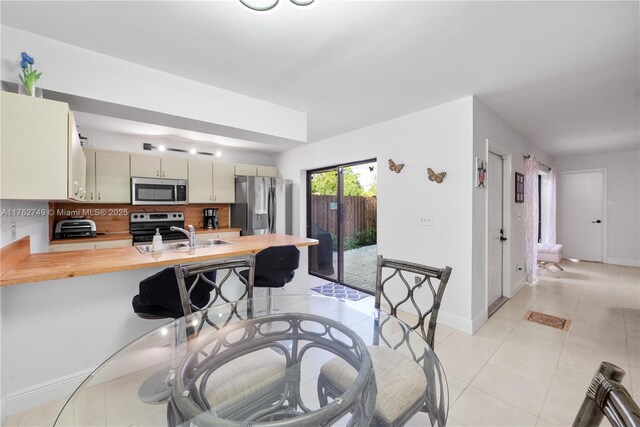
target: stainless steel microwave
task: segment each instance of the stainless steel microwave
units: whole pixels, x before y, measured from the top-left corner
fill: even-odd
[[[133,205],[176,205],[188,203],[188,180],[143,178],[133,177],[131,180],[131,199]]]

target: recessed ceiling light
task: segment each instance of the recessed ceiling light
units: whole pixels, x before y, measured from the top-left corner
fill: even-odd
[[[214,154],[215,154],[216,157],[220,157],[222,156],[222,152],[220,150],[216,150]]]
[[[159,151],[165,151],[166,149],[167,148],[163,145],[159,145],[158,148]]]
[[[190,154],[195,155],[197,152],[198,151],[194,148],[192,148],[189,150]]]

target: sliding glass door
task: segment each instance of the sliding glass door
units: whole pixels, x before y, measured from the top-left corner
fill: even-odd
[[[367,292],[373,293],[375,286],[376,258],[377,254],[377,168],[375,159],[361,162],[336,166],[310,171],[307,175],[307,236],[319,240],[319,245],[310,248],[309,270],[311,274]]]

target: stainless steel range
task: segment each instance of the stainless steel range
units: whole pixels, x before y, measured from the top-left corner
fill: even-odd
[[[130,217],[130,233],[133,238],[133,245],[136,246],[151,244],[157,228],[158,228],[164,242],[186,241],[185,236],[181,231],[171,231],[169,227],[177,227],[184,228],[184,212],[131,212]]]

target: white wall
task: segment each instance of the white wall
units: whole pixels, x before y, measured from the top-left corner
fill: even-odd
[[[131,301],[138,292],[139,281],[166,267],[159,267],[3,287],[0,291],[1,298],[0,321],[2,328],[1,356],[2,360],[2,400],[8,415],[54,400],[67,399],[79,384],[94,369],[121,348],[148,332],[172,319],[152,320],[139,318],[133,311]],[[226,295],[232,299],[240,295],[239,290],[245,288],[233,276],[225,286]]]
[[[299,141],[307,141],[307,117],[305,113],[156,70],[65,43],[3,25],[1,29],[1,74],[3,80],[18,83],[19,53],[26,50],[41,64],[43,75],[38,84],[45,89],[82,97],[193,120],[251,132]]]
[[[449,264],[454,270],[446,292],[439,319],[443,323],[467,332],[472,332],[471,315],[471,191],[472,170],[470,159],[472,155],[472,97],[468,97],[439,106],[401,117],[285,152],[279,155],[278,166],[281,176],[294,181],[294,228],[301,235],[306,235],[306,170],[349,162],[378,158],[378,253],[387,257],[407,260],[442,267]],[[447,177],[441,185],[428,180],[426,171],[428,167],[438,171],[447,171]],[[388,169],[388,158],[405,165],[402,173],[396,174]],[[429,216],[433,221],[432,227],[418,227],[418,217]],[[306,256],[301,261],[301,271],[307,271]]]
[[[131,302],[134,295],[138,293],[138,282],[160,269],[145,269],[131,271],[3,287],[1,312],[2,324],[2,396],[9,414],[56,399],[66,398],[86,375],[112,354],[123,346],[166,321],[143,320],[133,313]]]
[[[558,171],[571,171],[591,169],[606,169],[607,173],[607,242],[607,257],[604,261],[613,264],[633,266],[640,266],[640,150],[566,157],[555,159]]]
[[[524,265],[524,228],[523,224],[524,204],[515,204],[514,199],[514,172],[524,173],[524,155],[529,154],[535,155],[540,161],[548,166],[552,166],[552,159],[476,98],[474,96],[473,107],[473,156],[488,159],[489,144],[497,144],[511,154],[511,170],[509,177],[508,193],[504,195],[504,201],[510,205],[511,226],[505,230],[508,239],[506,248],[509,260],[509,277],[504,290],[507,297],[513,296],[524,283],[523,271],[516,270],[516,265]],[[473,310],[474,324],[478,327],[486,320],[487,298],[487,213],[488,191],[480,188],[474,188],[473,193]]]

